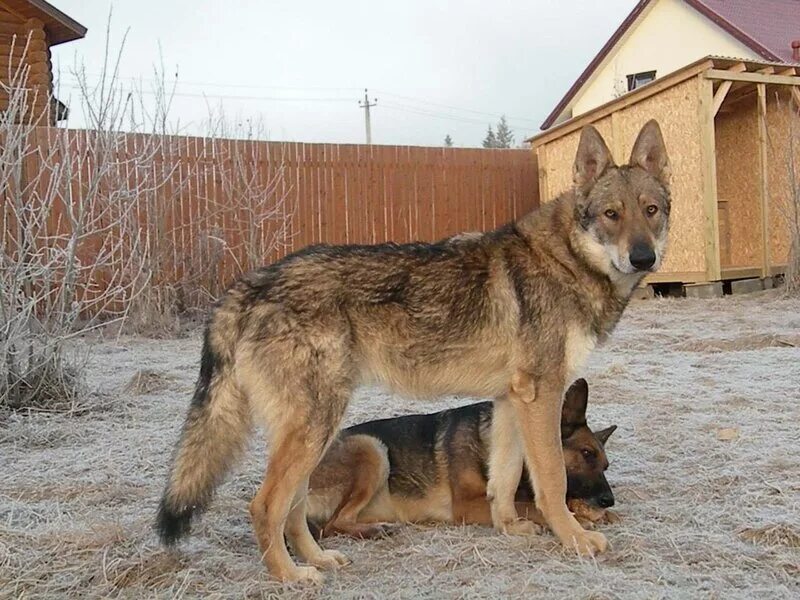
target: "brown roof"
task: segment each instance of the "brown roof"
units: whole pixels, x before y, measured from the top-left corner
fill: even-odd
[[[783,63],[792,61],[791,41],[800,38],[800,0],[682,0],[765,59]],[[541,125],[542,130],[550,127],[622,37],[653,0],[640,0],[618,28],[585,69]]]
[[[85,37],[87,29],[82,25],[44,0],[2,0],[1,7],[17,17],[22,21],[29,19],[38,19],[44,23],[50,45],[56,45]]]

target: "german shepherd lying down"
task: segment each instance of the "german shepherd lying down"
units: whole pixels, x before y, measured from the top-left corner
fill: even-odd
[[[339,551],[321,549],[308,528],[305,502],[309,477],[334,439],[355,387],[366,382],[380,383],[406,397],[468,396],[494,398],[487,490],[493,526],[504,532],[526,534],[535,529],[518,518],[514,500],[524,463],[529,464],[538,508],[561,543],[584,555],[604,551],[608,544],[602,533],[584,530],[566,506],[566,474],[560,436],[561,405],[565,389],[594,347],[612,333],[636,285],[661,263],[666,242],[670,208],[668,159],[657,122],[651,120],[640,130],[627,165],[617,167],[601,135],[591,125],[583,129],[575,158],[573,189],[510,224],[481,235],[428,243],[309,247],[241,277],[217,303],[206,327],[198,379],[156,519],[162,541],[170,545],[189,532],[192,518],[208,506],[215,488],[242,452],[255,421],[265,427],[271,439],[266,476],[250,507],[255,533],[269,573],[282,580],[323,580],[317,568],[337,568],[348,561]],[[289,555],[284,536],[300,558],[311,566],[297,566]]]
[[[492,411],[492,402],[482,402],[431,414],[411,415],[367,422],[343,429],[311,476],[308,497],[308,518],[318,537],[338,534],[366,538],[386,533],[384,523],[435,522],[492,525],[491,513],[486,494]],[[580,378],[566,392],[562,410],[561,433],[567,476],[567,505],[579,520],[587,524],[616,521],[616,516],[606,509],[614,505],[614,496],[604,474],[608,466],[604,445],[617,426],[594,432],[588,427],[585,414],[588,398],[588,384]],[[529,480],[526,472],[519,482],[515,498],[518,514],[540,526],[547,524],[535,508]]]

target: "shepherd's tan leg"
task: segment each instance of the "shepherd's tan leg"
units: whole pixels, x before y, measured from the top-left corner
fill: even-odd
[[[509,397],[516,411],[537,505],[551,529],[565,547],[574,548],[579,554],[590,555],[607,550],[607,540],[602,534],[584,530],[566,506],[566,474],[560,435],[561,408],[564,389],[563,377],[543,377],[535,382],[525,373],[520,371],[514,375]]]

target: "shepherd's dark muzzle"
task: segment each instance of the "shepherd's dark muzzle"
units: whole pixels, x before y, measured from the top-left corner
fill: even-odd
[[[632,266],[636,269],[642,271],[648,270],[655,264],[656,256],[654,251],[649,244],[642,242],[637,242],[632,247],[629,254],[629,259]]]
[[[609,489],[609,491],[598,496],[596,499],[597,504],[602,508],[609,508],[615,505],[615,500],[613,494]]]

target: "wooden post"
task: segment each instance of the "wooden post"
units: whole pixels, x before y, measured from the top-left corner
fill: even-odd
[[[762,254],[762,278],[771,275],[771,262],[769,216],[768,158],[767,151],[767,137],[766,114],[767,109],[766,84],[760,82],[757,86],[758,100],[758,126],[760,165],[759,172],[759,181],[761,216]]]
[[[549,194],[547,178],[547,145],[541,145],[536,150],[538,167],[539,187],[539,203],[540,205],[551,199]]]
[[[714,97],[712,81],[704,78],[702,74],[697,77],[698,85],[698,117],[700,132],[700,143],[701,154],[700,161],[703,205],[705,214],[705,224],[704,233],[705,241],[706,273],[708,281],[715,281],[721,279],[720,250],[717,197],[717,186],[714,119],[713,104]]]

